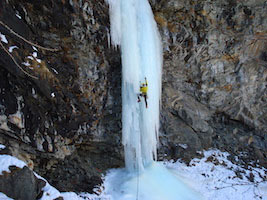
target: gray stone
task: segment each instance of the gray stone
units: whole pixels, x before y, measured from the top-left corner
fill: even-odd
[[[164,66],[163,71],[162,124],[164,131],[162,140],[168,140],[168,130],[173,139],[176,134],[176,145],[180,142],[188,143],[188,138],[179,136],[186,136],[189,127],[194,131],[202,148],[216,147],[231,152],[235,154],[242,150],[251,153],[251,147],[260,149],[266,157],[266,151],[263,143],[256,142],[261,140],[266,144],[266,140],[262,135],[258,141],[257,136],[267,132],[266,109],[266,65],[265,57],[266,47],[266,27],[267,9],[266,2],[250,0],[242,1],[223,1],[219,0],[213,1],[205,0],[197,1],[171,1],[164,0],[152,3],[163,41]],[[247,145],[252,133],[254,139],[252,143]],[[187,125],[187,129],[178,121],[177,117]],[[257,157],[263,162],[263,156]],[[177,124],[176,131],[172,127]],[[239,130],[232,135],[233,130]],[[249,159],[253,159],[253,152]]]
[[[18,168],[14,166],[10,166],[9,168],[11,172],[12,173],[3,172],[3,175],[0,175],[0,192],[2,192],[7,195],[7,196],[17,200],[31,200],[40,198],[42,194],[42,189],[45,185],[46,183],[42,180],[38,179],[28,167]]]

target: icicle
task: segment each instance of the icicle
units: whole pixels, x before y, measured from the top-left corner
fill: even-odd
[[[202,199],[199,195],[192,191],[179,178],[166,168],[160,164],[152,161],[157,159],[156,151],[159,127],[159,119],[161,91],[162,46],[160,38],[148,0],[107,0],[110,6],[111,30],[112,44],[116,46],[119,44],[121,48],[122,68],[122,124],[123,142],[125,153],[125,159],[126,169],[121,169],[114,171],[112,184],[108,187],[110,190],[106,192],[112,194],[112,199],[121,200],[134,200],[138,199],[147,200],[156,200],[160,199],[177,200],[191,200]],[[148,107],[147,109],[143,99],[139,104],[137,101],[137,95],[139,94],[140,84],[144,82],[146,77],[148,84],[147,96]]]
[[[156,150],[159,126],[159,114],[161,90],[161,80],[162,52],[161,41],[150,5],[147,0],[105,0],[109,3],[112,45],[121,45],[122,59],[122,120],[123,144],[125,148],[125,158],[126,168],[131,171],[136,170],[141,170],[157,158]],[[137,97],[139,93],[140,82],[144,82],[146,77],[148,81],[148,109],[142,99],[141,103],[137,103]]]
[[[121,39],[121,13],[120,6],[121,0],[106,0],[106,1],[109,5],[110,23],[110,31],[112,42],[113,45],[116,46],[120,45]]]

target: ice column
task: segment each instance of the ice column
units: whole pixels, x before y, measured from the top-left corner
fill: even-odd
[[[111,37],[113,46],[120,45],[121,49],[122,69],[122,123],[123,143],[125,151],[125,158],[126,168],[132,171],[141,170],[156,159],[156,152],[159,124],[159,117],[161,90],[161,79],[162,57],[161,39],[157,27],[151,8],[147,0],[107,0],[110,11]],[[140,83],[144,81],[146,76],[148,83],[148,108],[146,108],[143,99],[140,104],[137,101],[137,96],[139,92]]]

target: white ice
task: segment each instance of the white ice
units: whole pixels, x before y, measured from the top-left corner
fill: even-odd
[[[16,46],[10,46],[9,48],[9,52],[12,53],[15,48],[19,48]]]
[[[178,175],[169,170],[161,164],[156,162],[154,162],[145,168],[145,170],[138,175],[130,173],[124,169],[118,170],[112,170],[106,177],[104,186],[107,194],[112,194],[111,200],[137,200],[135,199],[144,200],[200,200],[204,198],[200,195],[189,187]]]
[[[111,32],[112,45],[121,45],[122,69],[122,122],[123,142],[125,149],[125,158],[126,168],[130,171],[137,170],[141,171],[156,158],[156,149],[159,125],[159,115],[161,88],[161,77],[162,57],[161,42],[160,38],[150,5],[147,0],[129,0],[125,1],[115,0],[108,0],[110,8]],[[144,82],[147,77],[148,85],[148,108],[146,109],[144,101],[137,103],[137,96],[139,92],[140,83]]]
[[[5,35],[3,35],[0,31],[0,37],[1,41],[7,44],[8,44],[8,42]]]
[[[111,195],[113,200],[132,200],[136,199],[145,200],[188,200],[192,200],[201,199],[201,197],[176,176],[160,164],[153,161],[157,159],[156,151],[159,127],[159,116],[161,92],[162,49],[161,44],[161,40],[153,14],[149,4],[147,0],[107,0],[110,7],[111,33],[112,45],[120,45],[121,49],[122,69],[122,130],[126,169],[113,170],[108,187],[107,194]],[[144,82],[147,77],[148,85],[148,108],[146,108],[143,98],[140,104],[137,101],[137,97],[140,92],[140,83]]]

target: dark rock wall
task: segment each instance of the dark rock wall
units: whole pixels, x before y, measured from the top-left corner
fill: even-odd
[[[14,45],[18,47],[9,55],[1,47],[0,52],[0,81],[1,85],[0,100],[1,111],[0,116],[1,127],[0,142],[6,145],[9,149],[9,154],[16,156],[28,163],[34,170],[44,177],[53,185],[62,191],[90,191],[95,184],[100,182],[101,173],[111,167],[123,166],[122,151],[120,142],[121,128],[120,115],[121,111],[120,82],[120,53],[109,47],[107,36],[109,25],[108,8],[104,1],[23,1],[16,0],[6,1],[0,1],[0,32],[6,36],[9,44],[3,43],[5,50]],[[38,52],[29,44],[6,29],[5,24],[24,38],[47,48],[59,49],[55,51],[46,50],[38,48]],[[33,56],[35,51],[39,60],[26,58],[29,56]],[[24,62],[29,62],[28,66],[24,66]],[[15,65],[14,60],[19,64]]]
[[[1,43],[7,50],[12,46],[18,46],[9,55],[0,47],[0,142],[9,148],[2,153],[11,154],[23,160],[33,169],[61,191],[91,191],[94,185],[101,182],[101,173],[110,168],[123,166],[123,151],[121,145],[121,73],[120,52],[109,47],[109,18],[108,7],[103,0],[7,0],[1,0],[0,5],[0,32],[6,36],[9,43]],[[244,162],[255,160],[266,166],[266,96],[266,74],[267,8],[266,1],[260,0],[231,1],[225,0],[203,0],[199,1],[187,0],[150,0],[162,36],[164,61],[160,143],[159,148],[159,158],[182,158],[187,161],[196,155],[198,150],[214,147],[229,151],[234,155],[242,153]],[[29,44],[7,30],[3,23],[9,26],[12,30],[28,40],[48,48],[58,49],[54,51],[38,48],[38,52]],[[29,59],[28,55],[33,57],[35,51],[39,60],[35,58]]]

